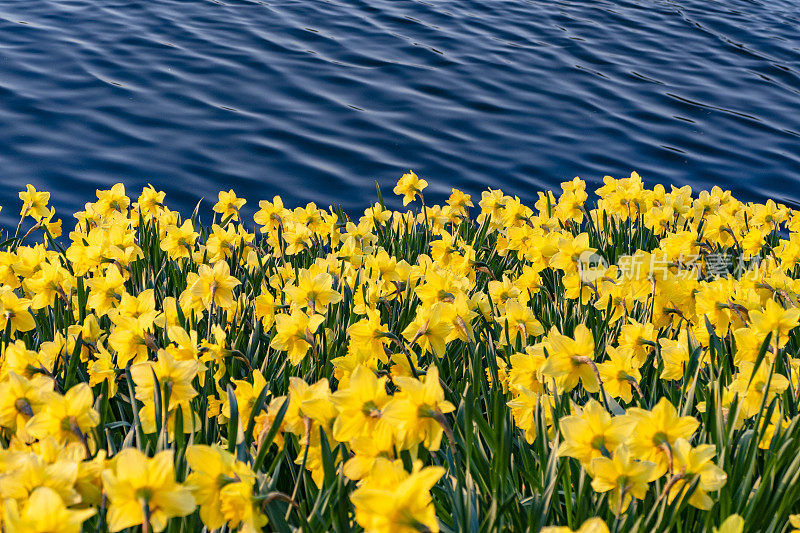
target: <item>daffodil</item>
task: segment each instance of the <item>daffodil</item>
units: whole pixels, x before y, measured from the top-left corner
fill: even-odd
[[[454,406],[444,398],[444,393],[439,382],[438,368],[431,366],[422,380],[406,377],[396,377],[395,381],[401,389],[383,409],[382,418],[397,430],[399,440],[407,449],[422,442],[428,450],[438,450],[442,438],[445,422],[444,415],[455,410]]]
[[[535,317],[532,309],[529,307],[520,303],[516,298],[511,298],[505,301],[504,315],[498,316],[497,321],[503,325],[504,331],[500,341],[510,343],[513,347],[520,338],[524,346],[531,336],[537,336],[542,334],[544,330],[541,324]]]
[[[96,193],[98,200],[94,205],[94,209],[103,216],[110,216],[114,212],[122,213],[130,206],[130,200],[125,193],[125,186],[121,183],[116,183],[108,190],[97,190]]]
[[[238,221],[239,211],[245,204],[247,200],[240,198],[238,198],[232,189],[227,192],[220,191],[218,195],[218,202],[213,206],[213,210],[221,215],[223,219],[228,218]]]
[[[751,326],[757,336],[763,339],[768,334],[773,333],[773,341],[779,343],[779,347],[784,345],[787,339],[788,332],[800,324],[800,308],[794,308],[786,309],[775,301],[771,299],[767,301],[763,311],[755,309],[749,312]]]
[[[685,328],[681,330],[676,339],[663,338],[659,338],[660,352],[664,367],[661,374],[661,379],[674,380],[681,380],[684,376],[685,365],[689,362],[694,345],[689,342],[688,330]]]
[[[192,382],[198,372],[199,366],[197,360],[177,361],[165,350],[159,350],[157,360],[133,365],[130,370],[135,386],[135,397],[142,402],[153,402],[156,394],[165,397],[168,393],[169,399],[166,409],[171,410],[177,408],[180,404],[188,402],[197,395],[197,391],[193,388]],[[156,378],[161,388],[160,392],[155,390]]]
[[[626,402],[631,402],[633,398],[633,390],[638,389],[641,378],[641,373],[634,359],[632,351],[608,346],[607,351],[608,359],[602,363],[597,365],[600,378],[607,393],[615,398],[620,398]],[[637,390],[638,395],[642,394],[641,390]]]
[[[440,531],[430,493],[431,489],[445,473],[444,468],[436,466],[422,467],[421,462],[416,462],[411,473],[405,472],[401,461],[391,461],[378,458],[370,476],[352,493],[350,498],[354,505],[356,521],[367,533],[389,533],[414,532],[423,530],[435,533]]]
[[[341,294],[336,291],[332,288],[333,282],[333,277],[326,273],[320,273],[313,276],[308,270],[302,269],[294,285],[286,287],[285,291],[291,302],[301,308],[308,307],[311,313],[320,312],[324,312],[331,303],[339,302],[342,298]]]
[[[666,472],[672,465],[673,448],[678,439],[690,439],[700,424],[693,416],[679,416],[675,407],[668,399],[662,397],[654,408],[649,411],[639,408],[630,408],[626,414],[634,419],[635,425],[629,440],[629,447],[632,454],[639,459],[654,463],[654,469],[660,475]]]
[[[119,269],[115,265],[107,268],[104,274],[97,274],[87,281],[87,284],[91,290],[88,298],[87,305],[99,316],[107,314],[109,310],[120,302],[125,291],[124,285],[125,281]]]
[[[266,518],[261,511],[253,493],[253,488],[256,478],[249,466],[240,461],[236,460],[235,456],[218,446],[196,445],[188,446],[186,453],[187,463],[192,471],[187,478],[186,485],[192,492],[199,507],[200,518],[208,529],[217,529],[226,524],[232,528],[241,527],[241,531],[256,532],[266,524]]]
[[[294,222],[286,225],[286,227],[283,232],[283,239],[286,245],[280,244],[275,248],[282,249],[283,253],[290,256],[295,255],[308,248],[312,242],[313,233],[306,225]]]
[[[410,171],[401,177],[394,189],[394,193],[397,195],[403,196],[403,206],[407,205],[414,200],[417,195],[421,195],[422,190],[426,188],[428,184],[426,180],[420,178],[412,171]]]
[[[229,309],[234,305],[233,290],[236,286],[240,285],[241,281],[230,274],[230,268],[227,262],[223,261],[219,261],[212,266],[201,264],[198,270],[198,278],[191,287],[191,292],[194,297],[199,298],[207,309],[213,304],[224,309]]]
[[[311,348],[315,346],[315,333],[324,320],[322,315],[314,314],[310,316],[298,309],[293,309],[290,314],[275,314],[276,332],[270,343],[271,347],[277,350],[286,351],[292,364],[296,365],[301,362]]]
[[[657,332],[652,324],[642,324],[629,318],[629,323],[622,325],[618,339],[618,345],[622,349],[631,351],[634,363],[637,367],[641,367],[644,363],[648,355],[656,345],[655,341]]]
[[[289,216],[290,210],[286,209],[280,196],[275,196],[272,202],[264,200],[259,202],[260,209],[254,214],[254,221],[262,227],[260,232],[265,233],[271,231],[275,231],[282,223],[283,219]]]
[[[793,514],[789,516],[789,521],[790,525],[794,528],[791,532],[791,533],[795,533],[796,531],[800,531],[800,514]]]
[[[94,398],[88,384],[80,383],[71,388],[63,395],[56,392],[49,393],[40,412],[34,415],[26,424],[26,432],[34,437],[41,439],[52,436],[61,442],[82,442],[88,448],[88,441],[90,437],[90,430],[99,424],[100,417],[97,411],[93,408]]]
[[[116,352],[116,360],[118,365],[122,368],[126,367],[129,362],[133,364],[141,363],[147,360],[149,354],[149,350],[156,348],[152,335],[140,328],[135,318],[127,316],[119,316],[117,319],[117,324],[109,335],[108,340],[108,347]]]
[[[594,352],[594,340],[591,332],[583,323],[575,326],[574,337],[565,336],[555,331],[551,331],[547,338],[548,356],[541,370],[542,374],[556,379],[559,390],[569,391],[575,388],[580,380],[587,392],[599,392],[599,382],[595,373]]]
[[[31,300],[18,297],[13,291],[7,290],[5,291],[0,291],[0,329],[4,329],[11,333],[18,331],[23,332],[29,331],[35,328],[36,324],[30,312]]]
[[[549,394],[542,394],[531,391],[525,388],[520,388],[515,395],[513,400],[507,403],[516,424],[524,433],[527,443],[532,445],[538,433],[539,426],[539,422],[543,421],[548,430],[548,439],[555,435],[552,429],[553,421],[553,411],[555,407],[553,397]]]
[[[738,394],[741,408],[741,415],[746,418],[751,417],[758,413],[764,400],[768,404],[776,396],[780,394],[788,388],[790,383],[786,377],[775,371],[767,361],[763,361],[756,369],[754,363],[744,362],[739,365],[739,370],[729,388],[730,393]]]
[[[394,187],[406,206],[421,199],[420,207],[397,212],[376,201],[354,215],[311,203],[289,210],[279,196],[258,203],[256,237],[241,220],[245,199],[221,191],[210,226],[166,207],[164,193],[148,185],[133,205],[121,183],[100,191],[75,214],[75,225],[64,232],[47,193],[26,187],[17,236],[0,247],[0,494],[4,531],[205,529],[247,531],[327,527],[392,532],[466,528],[515,529],[522,524],[505,496],[536,502],[556,483],[559,504],[541,520],[595,533],[632,527],[706,529],[719,533],[800,527],[784,483],[794,447],[800,380],[797,327],[800,323],[800,211],[771,201],[742,203],[717,186],[693,197],[691,187],[645,187],[641,176],[603,178],[596,206],[589,205],[587,183],[577,177],[533,196],[535,203],[491,189],[481,194],[477,219],[471,219],[472,196],[453,188],[445,204],[430,204],[421,196],[429,183],[410,171]],[[735,493],[743,515],[717,499]],[[592,514],[576,497],[599,504]],[[764,518],[752,506],[778,512]],[[572,531],[553,525],[544,531]]]
[[[171,259],[190,258],[194,249],[195,243],[200,234],[194,230],[193,220],[187,219],[180,226],[174,225],[167,226],[165,238],[160,242],[160,248],[168,254]]]
[[[14,500],[6,501],[3,517],[4,530],[10,533],[47,533],[57,531],[65,533],[79,533],[82,529],[82,524],[97,513],[96,509],[92,508],[84,509],[71,509],[67,507],[57,492],[48,487],[39,487],[32,492],[23,508],[19,509]]]
[[[541,393],[545,390],[544,381],[544,377],[541,371],[543,366],[546,361],[545,350],[545,343],[537,343],[537,344],[527,347],[523,353],[516,353],[510,356],[511,367],[509,374],[509,383],[511,388],[516,390],[522,388],[524,388],[536,393]]]
[[[19,198],[23,201],[23,205],[21,209],[20,215],[24,217],[28,215],[32,216],[35,220],[39,220],[48,215],[47,203],[49,202],[50,196],[50,192],[37,191],[32,185],[28,184],[25,191],[19,193]]]
[[[337,441],[348,442],[360,436],[368,437],[374,440],[376,447],[380,450],[390,450],[394,434],[393,427],[385,420],[383,410],[391,399],[386,390],[386,378],[377,378],[373,372],[364,366],[358,366],[351,374],[347,388],[339,390],[333,394],[331,399],[337,409],[338,413],[333,425],[333,436]]]
[[[105,491],[109,501],[109,505],[107,518],[109,531],[115,532],[147,522],[154,532],[159,532],[164,530],[170,517],[186,516],[195,510],[196,506],[194,498],[188,487],[176,482],[172,450],[159,452],[153,458],[149,458],[136,448],[125,448],[114,457],[111,468],[104,470],[102,476]]]
[[[677,497],[683,497],[686,490],[696,477],[699,483],[688,499],[689,504],[700,509],[707,510],[715,504],[707,492],[719,490],[726,483],[727,477],[726,473],[711,461],[716,454],[716,447],[710,444],[700,445],[693,448],[686,439],[678,439],[673,445],[673,472],[677,473],[675,482],[671,485],[668,497],[670,502]]]
[[[559,244],[559,250],[550,260],[551,267],[567,272],[571,272],[577,269],[582,256],[589,256],[597,250],[589,246],[589,235],[586,233],[582,233],[573,238],[571,237],[562,239]]]
[[[446,340],[454,327],[452,321],[448,320],[445,305],[438,301],[430,307],[419,309],[415,318],[402,332],[403,336],[408,339],[410,344],[418,343],[424,352],[431,352],[440,358],[444,353],[446,348]]]
[[[56,298],[59,298],[66,303],[71,301],[71,296],[73,285],[73,278],[66,269],[57,263],[43,263],[39,271],[36,275],[26,280],[27,287],[33,296],[31,300],[31,308],[35,310],[47,307],[53,307]]]
[[[558,455],[563,456],[573,457],[582,463],[585,468],[591,468],[592,460],[597,457],[612,457],[616,449],[626,442],[633,429],[635,421],[629,417],[623,416],[612,417],[599,402],[592,399],[580,410],[576,414],[565,417],[558,421],[564,440],[558,449]]]
[[[266,380],[260,371],[256,370],[253,373],[252,383],[246,379],[238,380],[232,380],[237,406],[239,422],[240,426],[246,426],[255,407],[256,401],[267,384]],[[222,402],[221,413],[225,419],[231,418],[231,408],[230,399],[226,393]]]
[[[233,224],[229,224],[224,228],[214,223],[211,229],[211,233],[206,240],[205,249],[209,263],[215,263],[229,258],[236,252],[241,252],[241,248],[244,241],[241,234],[238,232]]]
[[[617,449],[612,458],[604,457],[596,457],[591,461],[590,468],[593,478],[591,484],[593,489],[597,492],[610,492],[608,501],[612,510],[617,513],[624,513],[633,499],[641,499],[645,497],[651,482],[659,477],[654,463],[634,460],[628,449],[623,446]]]
[[[347,331],[355,350],[372,354],[378,354],[383,355],[384,346],[391,342],[388,336],[388,328],[381,323],[380,313],[375,310],[367,310],[366,317],[352,324]]]
[[[53,381],[41,375],[28,379],[13,372],[10,372],[0,388],[0,426],[4,427],[13,432],[24,429],[28,421],[37,413],[41,411],[47,400],[48,394],[52,392],[53,386]],[[22,433],[23,439],[27,433]]]
[[[152,185],[148,184],[148,186],[142,189],[142,194],[138,197],[137,208],[145,217],[153,216],[157,214],[162,207],[163,209],[166,193],[162,191],[157,191]]]

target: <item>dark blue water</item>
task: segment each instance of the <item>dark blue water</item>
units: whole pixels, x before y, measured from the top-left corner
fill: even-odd
[[[18,211],[17,193],[28,181],[53,192],[53,201],[67,217],[95,194],[93,190],[123,180],[134,193],[148,182],[167,192],[171,207],[189,211],[200,196],[213,199],[220,188],[233,188],[256,208],[256,201],[279,193],[289,202],[339,203],[354,210],[374,198],[375,179],[387,190],[408,167],[427,178],[437,200],[453,185],[476,195],[489,185],[531,200],[536,191],[577,175],[596,185],[607,174],[622,177],[637,169],[649,183],[690,184],[696,189],[719,184],[745,199],[800,200],[800,4],[795,0],[560,1],[488,0],[438,1],[381,0],[301,1],[191,0],[1,0],[0,5],[0,201],[3,221],[10,222]]]

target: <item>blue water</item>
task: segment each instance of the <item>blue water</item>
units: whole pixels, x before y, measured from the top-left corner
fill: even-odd
[[[403,171],[412,168],[430,181],[429,195],[440,201],[451,185],[477,195],[489,185],[532,201],[535,192],[577,175],[596,185],[606,173],[620,178],[636,168],[649,183],[690,184],[696,189],[718,184],[745,199],[800,201],[800,7],[796,0],[557,1],[491,0],[432,1],[386,0],[297,1],[197,0],[1,0],[0,5],[0,200],[3,222],[13,223],[20,205],[15,193],[28,182],[50,190],[62,216],[69,216],[101,188],[121,180],[135,193],[147,182],[167,191],[170,206],[189,212],[201,196],[214,199],[219,188],[233,188],[255,208],[257,201],[280,193],[288,203],[340,203],[353,211],[375,197],[374,180],[387,192]]]

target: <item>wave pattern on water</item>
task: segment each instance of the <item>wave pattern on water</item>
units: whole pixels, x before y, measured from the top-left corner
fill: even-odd
[[[800,12],[793,0],[664,0],[652,1],[454,0],[445,2],[401,0],[152,0],[6,0],[0,4],[0,200],[4,223],[13,222],[17,191],[29,182],[52,191],[54,204],[75,211],[93,189],[124,180],[132,192],[149,182],[168,192],[170,204],[190,211],[199,197],[214,198],[218,190],[232,188],[252,201],[281,193],[289,204],[311,201],[354,208],[375,197],[373,180],[388,189],[405,169],[412,168],[431,182],[430,194],[441,200],[451,184],[475,195],[488,186],[530,199],[535,191],[576,175],[596,184],[607,174],[621,177],[636,168],[647,180],[704,187],[720,185],[749,200],[771,197],[796,205],[800,192]]]

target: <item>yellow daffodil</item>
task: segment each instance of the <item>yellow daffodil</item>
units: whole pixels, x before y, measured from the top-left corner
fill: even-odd
[[[218,202],[213,206],[213,210],[217,213],[220,213],[223,219],[230,218],[234,220],[238,220],[239,210],[246,204],[246,199],[238,198],[232,189],[227,192],[220,191],[218,195]]]
[[[10,533],[47,533],[57,531],[65,533],[79,533],[82,529],[82,523],[96,514],[97,510],[93,508],[83,509],[69,509],[56,491],[48,487],[39,487],[32,492],[23,508],[19,510],[13,500],[6,502],[3,517],[4,530]]]
[[[308,270],[302,269],[294,285],[285,287],[285,291],[291,302],[301,308],[308,307],[311,313],[320,312],[324,312],[329,305],[340,301],[343,297],[332,288],[333,282],[333,277],[326,273],[320,273],[313,276]]]
[[[410,171],[401,177],[394,189],[394,193],[397,195],[403,196],[403,205],[405,206],[415,199],[416,196],[422,192],[428,185],[427,181],[418,177],[413,171]]]
[[[444,415],[454,410],[454,406],[444,399],[444,393],[439,382],[439,373],[437,367],[430,367],[422,380],[406,377],[396,377],[395,381],[401,389],[384,408],[382,416],[391,426],[397,429],[399,441],[403,443],[405,448],[409,448],[421,442],[430,450],[438,450],[442,437],[445,423]]]
[[[25,191],[19,193],[19,197],[23,204],[20,214],[22,217],[29,215],[38,220],[46,217],[49,213],[47,207],[50,197],[50,193],[38,191],[32,185],[28,184]]]
[[[356,521],[369,533],[414,532],[422,530],[438,533],[439,529],[430,493],[431,489],[445,473],[444,468],[435,466],[423,467],[420,462],[416,462],[411,473],[405,472],[401,461],[377,460],[371,474],[350,497],[355,507]]]
[[[637,458],[654,463],[654,469],[660,475],[666,472],[671,465],[672,449],[678,439],[690,439],[699,426],[699,422],[694,417],[688,416],[678,416],[675,406],[665,398],[661,398],[655,407],[650,411],[639,408],[630,408],[626,414],[635,420],[635,426],[629,441],[630,450]]]
[[[352,372],[346,389],[341,389],[334,393],[331,398],[338,411],[338,415],[333,426],[333,436],[337,441],[348,442],[360,436],[368,436],[375,440],[375,446],[380,450],[389,450],[392,444],[393,434],[393,428],[384,418],[382,411],[391,398],[386,391],[386,377],[378,379],[372,371],[363,366],[359,366]]]
[[[575,327],[574,338],[552,331],[547,338],[548,356],[541,370],[543,374],[552,378],[556,378],[559,390],[569,391],[576,387],[579,381],[588,392],[599,392],[599,382],[595,373],[594,352],[594,340],[591,332],[584,324],[580,324]]]
[[[233,296],[233,289],[242,282],[230,274],[230,268],[226,261],[218,261],[213,267],[204,264],[199,266],[198,273],[198,278],[192,286],[191,291],[193,296],[200,299],[207,309],[213,304],[224,309],[228,309],[232,307],[234,303]]]
[[[301,362],[311,348],[315,347],[315,333],[324,320],[322,315],[313,314],[309,316],[299,309],[293,309],[290,314],[275,314],[276,332],[269,345],[276,350],[286,351],[292,364],[296,365]]]
[[[256,532],[266,524],[266,518],[260,510],[253,494],[253,486],[256,480],[255,474],[246,464],[236,460],[235,456],[218,446],[190,445],[186,452],[187,463],[192,471],[187,478],[186,485],[192,492],[199,507],[199,513],[204,525],[210,529],[218,529],[227,523],[230,528],[241,527],[241,531]]]
[[[102,473],[104,488],[109,500],[108,517],[108,528],[112,533],[147,522],[154,532],[159,532],[164,530],[170,517],[185,516],[194,511],[196,506],[194,497],[186,486],[176,482],[172,450],[159,452],[151,459],[135,448],[125,448],[113,458],[113,465]]]
[[[592,460],[597,457],[611,457],[619,446],[626,442],[635,425],[635,420],[625,416],[612,417],[597,400],[590,400],[585,407],[573,415],[568,416],[558,421],[564,440],[558,449],[558,455],[563,456],[573,457],[582,463],[586,469],[591,468]]]
[[[659,477],[656,471],[656,465],[646,461],[635,461],[628,449],[623,446],[617,449],[612,458],[604,457],[596,457],[589,463],[593,478],[591,484],[593,489],[598,492],[610,492],[609,499],[609,505],[614,512],[624,513],[633,499],[641,499],[645,497],[649,487],[649,483]]]
[[[89,431],[99,424],[100,418],[98,412],[93,408],[94,400],[91,390],[87,384],[81,383],[72,387],[63,396],[56,392],[49,393],[40,412],[36,414],[27,422],[26,429],[27,433],[34,437],[41,439],[52,436],[61,442],[81,442],[88,447]]]
[[[700,509],[708,510],[715,504],[707,492],[719,490],[725,484],[727,477],[726,473],[711,461],[716,454],[716,449],[714,445],[701,445],[693,448],[686,439],[678,439],[673,446],[673,464],[672,471],[677,473],[676,481],[671,486],[668,496],[670,502],[679,496],[683,498],[683,492],[695,478],[699,479],[697,487],[692,493],[688,500],[689,504]]]

